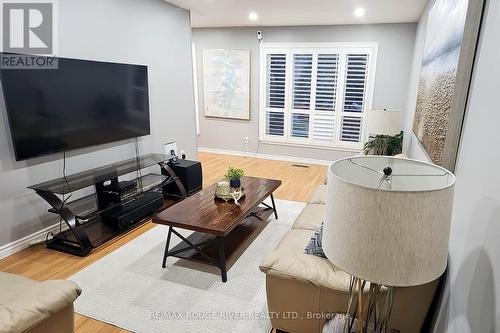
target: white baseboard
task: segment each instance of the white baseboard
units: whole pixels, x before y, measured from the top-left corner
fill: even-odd
[[[30,245],[45,241],[47,233],[51,232],[55,233],[59,232],[59,222],[53,225],[45,228],[32,234],[7,244],[0,246],[0,259],[7,257],[29,247]],[[67,227],[63,221],[63,230],[67,229]]]
[[[235,151],[231,150],[217,149],[205,147],[198,147],[198,152],[202,152],[218,154],[227,155],[247,157],[262,159],[284,161],[303,164],[326,165],[330,165],[333,161],[314,159],[310,159],[306,158],[289,156],[268,154],[249,152]]]

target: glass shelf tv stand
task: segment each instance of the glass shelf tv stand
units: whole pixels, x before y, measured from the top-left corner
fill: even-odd
[[[156,211],[169,207],[187,196],[184,186],[169,165],[170,155],[152,153],[99,167],[93,169],[30,186],[28,188],[32,189],[51,206],[49,212],[59,215],[68,227],[55,235],[46,242],[46,247],[75,255],[85,256],[92,250],[120,234],[145,222]],[[158,202],[160,196],[163,201],[161,207],[145,215],[136,215],[122,228],[117,228],[103,222],[103,217],[125,207],[154,199]],[[130,195],[115,202],[102,202],[104,184],[111,182],[118,182],[118,177],[135,174],[139,175],[128,182],[135,182],[135,188]],[[95,187],[94,193],[66,202],[62,197],[91,187]],[[180,197],[163,196],[163,187],[174,182],[179,189]],[[157,164],[163,172],[142,174],[139,170],[149,169]]]

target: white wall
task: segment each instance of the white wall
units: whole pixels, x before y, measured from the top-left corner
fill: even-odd
[[[441,307],[435,332],[500,332],[500,202],[500,155],[497,146],[500,141],[498,127],[500,123],[500,116],[498,98],[498,78],[500,74],[500,46],[498,35],[500,28],[500,5],[498,1],[486,1],[486,7],[469,97],[456,168],[456,184],[449,250],[450,254],[449,277],[443,304]],[[419,25],[417,36],[416,59],[421,56],[425,31],[426,11]],[[409,150],[413,158],[427,158],[417,142],[409,143]],[[416,89],[417,76],[412,76],[412,83]],[[407,126],[411,126],[412,119],[407,118]]]
[[[325,160],[333,160],[352,155],[352,152],[308,148],[269,144],[259,144],[258,138],[259,108],[259,45],[256,32],[261,29],[265,42],[367,42],[379,41],[379,45],[373,104],[373,108],[405,109],[407,105],[408,86],[413,52],[416,24],[388,24],[366,25],[287,27],[239,28],[227,28],[193,29],[193,39],[196,45],[198,75],[200,122],[199,146],[204,147],[239,151],[256,152],[268,154],[294,156]],[[205,117],[203,113],[202,64],[202,50],[211,48],[251,49],[251,121],[222,119]],[[245,147],[243,143],[243,136],[249,136],[249,144]]]
[[[189,12],[160,0],[57,0],[59,22],[58,33],[59,55],[65,57],[149,65],[149,91],[152,135],[140,138],[141,153],[161,152],[163,142],[177,141],[179,149],[185,150],[189,157],[196,158],[196,144],[191,52],[191,34]],[[61,153],[24,162],[15,162],[3,99],[0,95],[0,247],[55,223],[59,220],[47,212],[48,206],[26,186],[61,176]],[[134,152],[131,140],[74,151],[67,154],[67,173],[70,174],[94,167],[132,157]]]

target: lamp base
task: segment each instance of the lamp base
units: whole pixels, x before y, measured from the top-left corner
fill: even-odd
[[[389,332],[389,321],[392,310],[394,292],[395,288],[374,283],[369,282],[353,276],[351,276],[349,291],[349,298],[347,315],[348,319],[345,322],[344,332],[347,333],[353,332],[355,320],[357,324],[354,332],[362,333],[377,332]],[[367,283],[371,286],[365,290]]]

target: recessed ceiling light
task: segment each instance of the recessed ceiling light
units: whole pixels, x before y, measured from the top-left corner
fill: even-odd
[[[358,8],[354,11],[354,15],[357,17],[361,17],[365,15],[365,9],[360,7]]]
[[[251,11],[248,16],[250,20],[254,21],[258,19],[258,15],[255,11]]]

